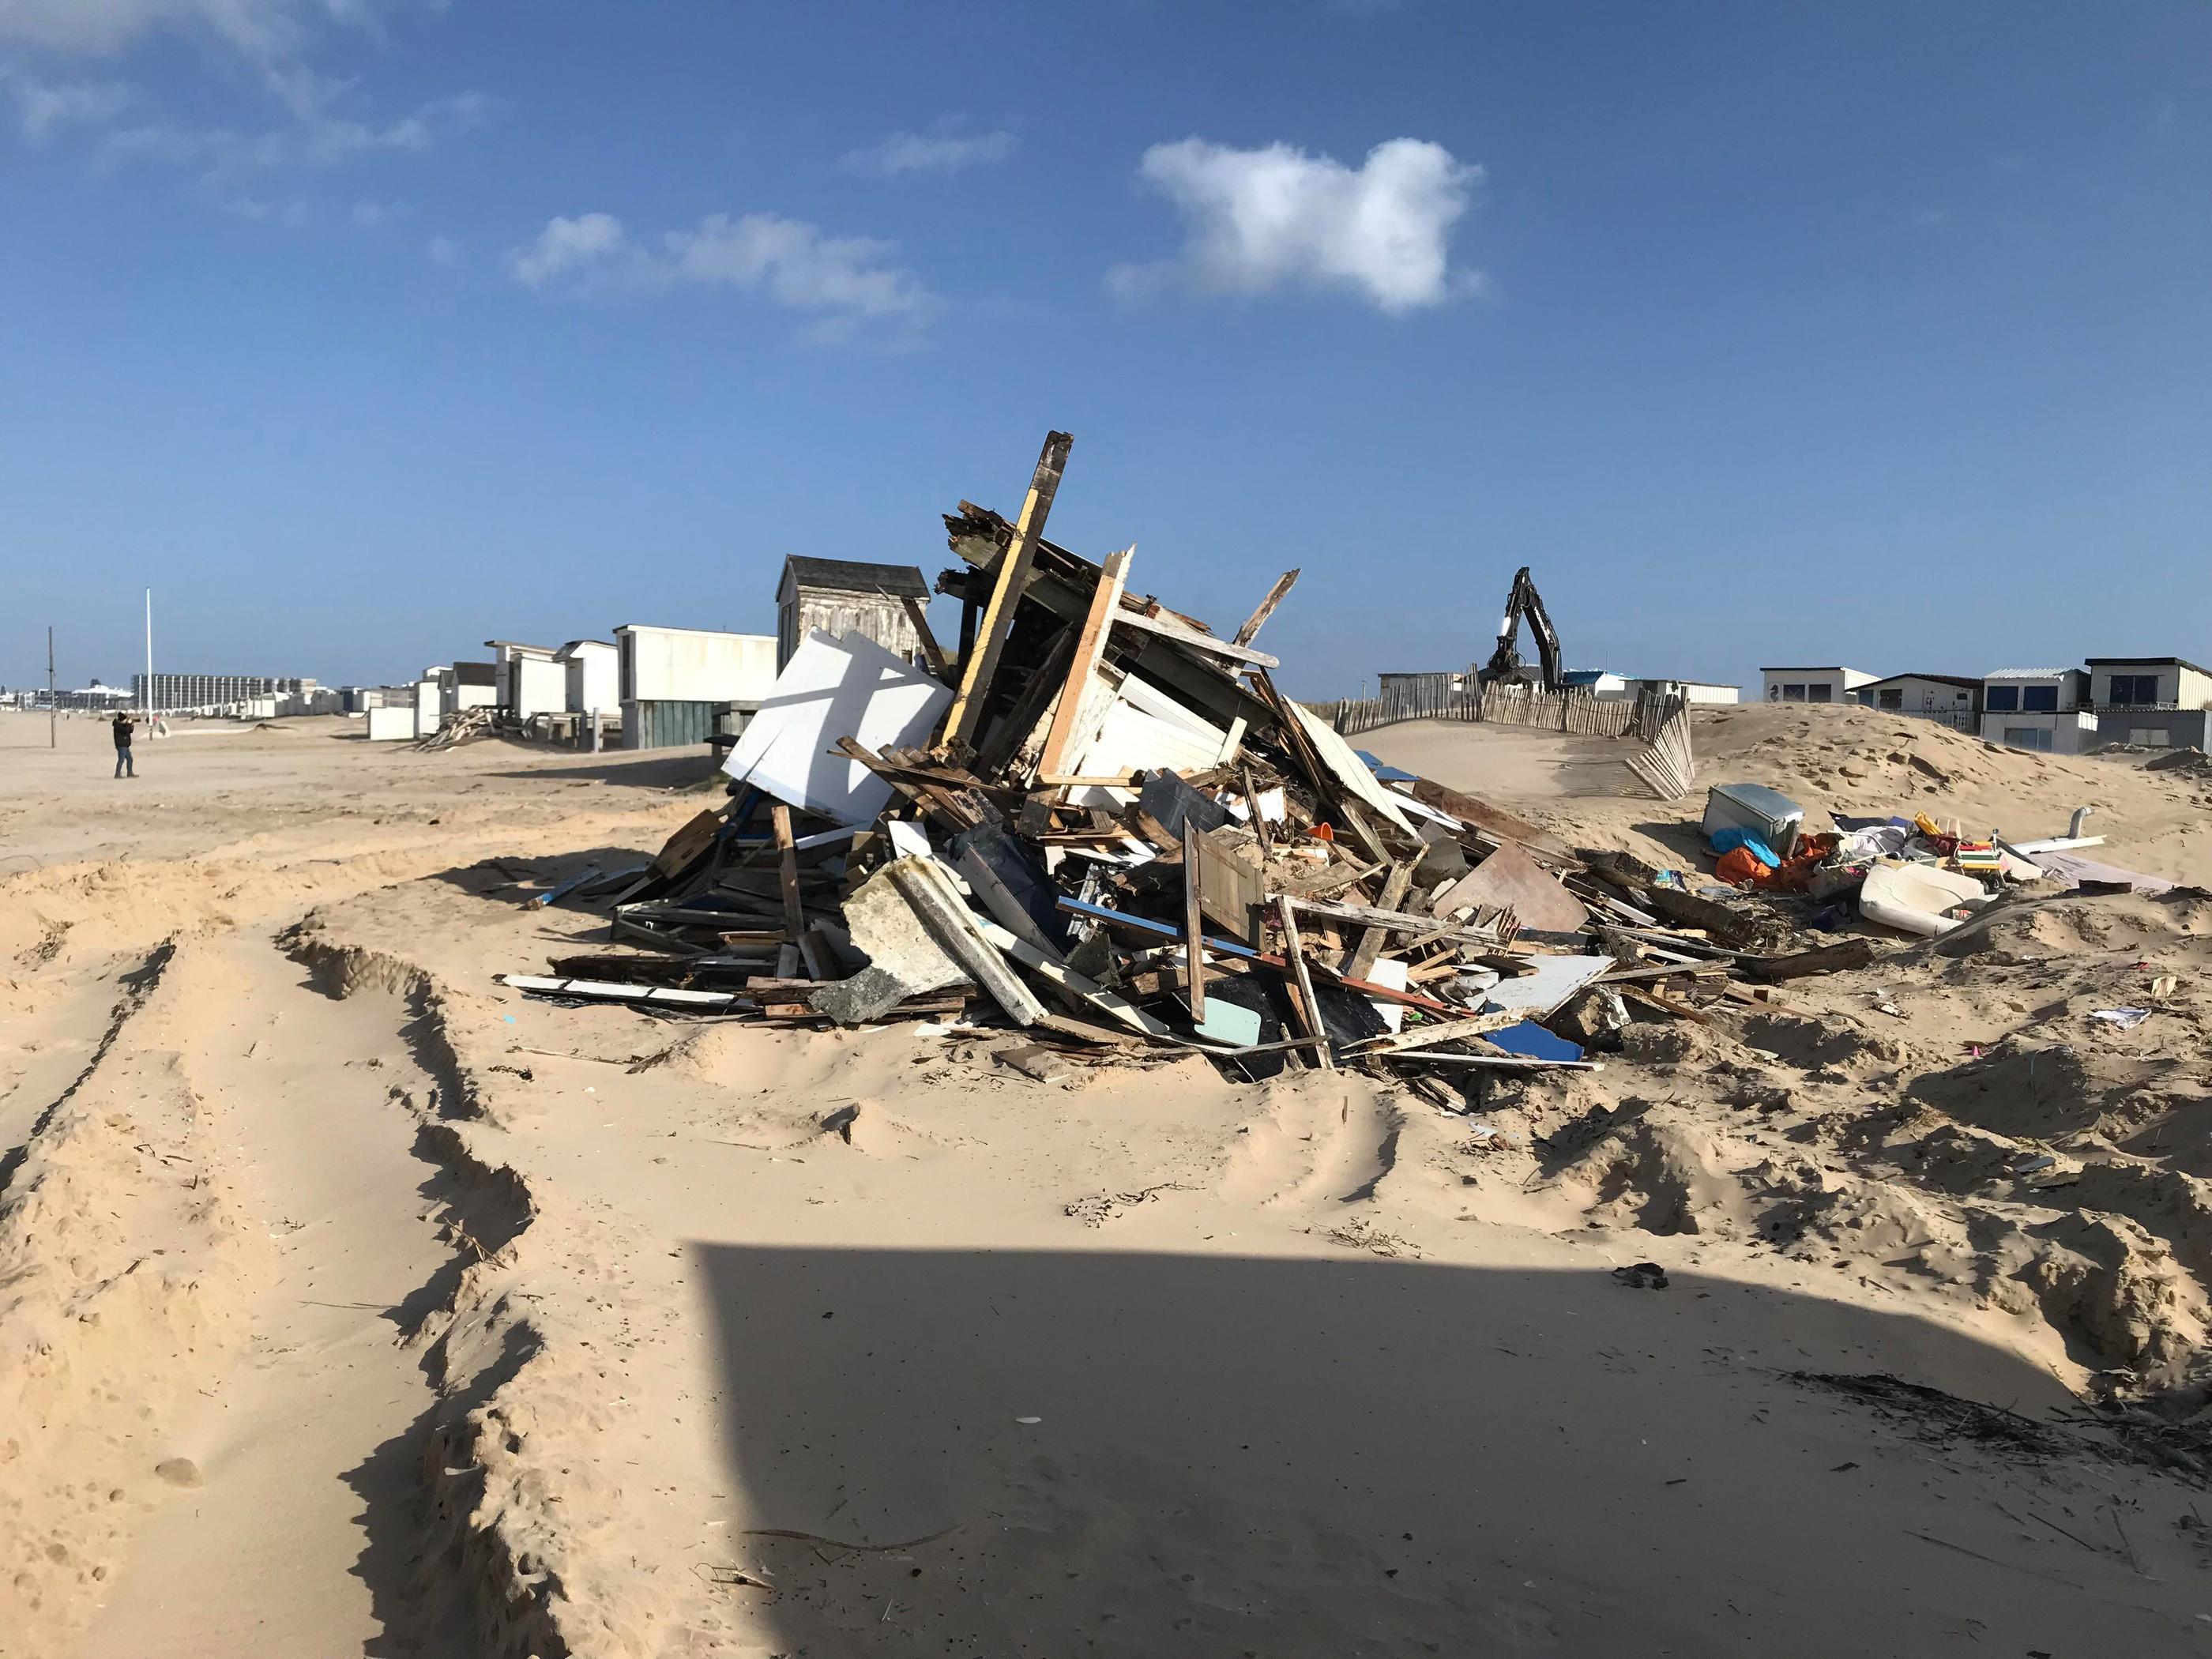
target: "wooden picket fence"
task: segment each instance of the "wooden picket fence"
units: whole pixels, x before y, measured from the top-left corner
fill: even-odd
[[[1308,706],[1347,738],[1390,725],[1415,720],[1455,720],[1513,725],[1576,735],[1654,739],[1674,708],[1674,699],[1648,691],[1631,699],[1601,699],[1582,690],[1550,691],[1526,684],[1497,684],[1478,692],[1452,690],[1443,684],[1418,683],[1389,687],[1378,697]]]

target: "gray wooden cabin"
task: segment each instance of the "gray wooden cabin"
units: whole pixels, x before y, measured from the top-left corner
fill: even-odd
[[[910,661],[921,659],[921,639],[904,606],[908,598],[926,606],[930,589],[919,567],[794,556],[786,559],[777,593],[779,626],[777,665],[780,672],[808,632],[817,629],[835,635],[854,630]]]

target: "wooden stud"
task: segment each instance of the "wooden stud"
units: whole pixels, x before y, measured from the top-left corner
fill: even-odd
[[[1182,838],[1184,917],[1184,941],[1189,986],[1188,1001],[1194,1024],[1203,1024],[1206,1018],[1205,954],[1200,897],[1202,839],[1195,823],[1186,818]]]
[[[1133,546],[1108,556],[1089,611],[1080,629],[1039,763],[1040,775],[1058,775],[1068,770],[1068,752],[1086,694],[1103,658],[1114,614],[1119,610]]]
[[[992,595],[985,610],[975,648],[963,656],[960,686],[945,722],[945,740],[948,746],[971,744],[980,726],[983,707],[1073,443],[1071,434],[1048,432],[1010,544],[1000,556]]]
[[[779,801],[772,809],[773,830],[780,857],[781,894],[787,939],[795,946],[805,938],[806,927],[799,886],[796,852],[794,848],[790,808]]]
[[[1371,971],[1388,939],[1389,928],[1370,923],[1346,963],[1344,970],[1350,977],[1370,978]],[[1387,879],[1376,908],[1385,912],[1399,910],[1410,885],[1416,860],[1407,860],[1394,866]]]
[[[1239,766],[1239,778],[1249,814],[1249,825],[1256,835],[1258,846],[1263,865],[1272,854],[1272,838],[1265,818],[1262,814],[1250,766],[1247,763]]]
[[[924,603],[908,595],[902,599],[902,604],[910,622],[915,629],[920,645],[931,672],[939,678],[949,680],[952,668],[929,626]]]
[[[1292,587],[1300,573],[1299,568],[1292,568],[1279,579],[1252,615],[1239,629],[1234,637],[1233,643],[1240,647],[1248,646]]]
[[[1305,1036],[1321,1040],[1316,1052],[1316,1060],[1321,1069],[1332,1072],[1337,1069],[1312,988],[1312,981],[1304,956],[1291,901],[1287,898],[1278,898],[1278,918],[1285,936],[1285,957],[1292,971],[1295,994],[1292,1000],[1305,1029]]]

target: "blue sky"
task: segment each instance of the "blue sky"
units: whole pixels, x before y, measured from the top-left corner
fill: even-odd
[[[159,666],[380,682],[511,636],[556,642],[633,621],[772,630],[775,574],[785,553],[947,563],[937,515],[964,496],[1012,511],[1048,427],[1076,434],[1051,534],[1094,556],[1134,541],[1133,586],[1228,629],[1286,567],[1305,574],[1266,635],[1293,691],[1337,696],[1381,668],[1458,665],[1485,656],[1514,567],[1532,564],[1575,665],[1751,682],[1762,661],[1962,672],[2133,652],[2212,658],[2212,9],[2198,5],[1471,5],[1438,0],[1033,4],[425,3],[425,0],[0,0],[0,303],[9,323],[0,414],[0,684],[44,681],[44,625],[58,628],[64,681],[125,678],[137,662],[140,588],[155,586]]]

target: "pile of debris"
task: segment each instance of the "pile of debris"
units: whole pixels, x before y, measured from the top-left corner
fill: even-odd
[[[1780,931],[1628,859],[1577,854],[1533,824],[1355,751],[1327,721],[1278,692],[1255,637],[1298,574],[1288,572],[1231,637],[1128,588],[1133,549],[1089,561],[1042,535],[1072,441],[1054,433],[1015,520],[965,501],[944,520],[957,566],[936,584],[964,607],[957,654],[945,653],[915,612],[925,662],[911,664],[859,634],[808,635],[729,757],[730,799],[682,827],[647,868],[578,879],[538,899],[598,898],[611,906],[611,949],[553,959],[549,975],[505,978],[532,994],[786,1024],[1000,1018],[1073,1055],[1194,1049],[1254,1079],[1293,1066],[1386,1067],[1441,1104],[1459,1105],[1482,1073],[1594,1066],[1584,1049],[1618,1035],[1633,1003],[1649,1017],[1704,1020],[1699,1003],[1764,994],[1735,983],[1864,963],[1865,941],[1804,953],[1775,950]]]

